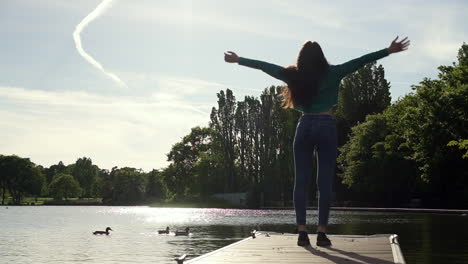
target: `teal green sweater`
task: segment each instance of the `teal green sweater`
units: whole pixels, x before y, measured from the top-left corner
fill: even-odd
[[[326,76],[322,81],[317,95],[311,98],[310,104],[306,107],[302,106],[295,106],[295,109],[304,113],[320,113],[328,110],[338,103],[338,93],[341,80],[347,75],[354,72],[368,63],[383,58],[389,54],[386,48],[378,51],[371,53],[365,55],[347,62],[340,65],[330,65],[329,70]],[[249,59],[241,57],[240,56],[238,64],[241,65],[261,70],[273,77],[288,83],[288,80],[282,76],[283,67],[262,61]]]

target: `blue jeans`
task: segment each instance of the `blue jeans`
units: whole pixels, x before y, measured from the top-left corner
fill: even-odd
[[[294,204],[296,215],[296,221],[298,225],[306,225],[306,210],[308,202],[308,197],[309,181],[313,173],[313,163],[314,153],[317,161],[317,183],[319,195],[318,204],[318,225],[327,225],[329,216],[330,204],[332,192],[332,180],[334,175],[337,153],[337,145],[336,122],[333,116],[329,115],[304,115],[299,119],[294,140],[294,155],[295,175],[294,198]]]

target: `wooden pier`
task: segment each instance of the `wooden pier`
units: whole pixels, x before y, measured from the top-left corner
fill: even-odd
[[[350,264],[364,263],[381,264],[405,263],[404,259],[399,246],[396,235],[348,236],[350,235],[328,235],[332,243],[332,247],[319,247],[315,246],[316,234],[309,235],[312,245],[308,247],[300,247],[296,245],[297,239],[297,234],[285,234],[269,232],[256,233],[254,239],[252,236],[209,253],[184,262],[188,264],[222,264],[279,263],[283,264],[296,263],[313,263],[320,264],[330,263],[339,264],[343,263]]]

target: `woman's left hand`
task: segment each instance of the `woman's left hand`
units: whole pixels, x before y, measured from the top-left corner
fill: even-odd
[[[224,53],[224,60],[229,63],[238,63],[239,61],[239,56],[235,53],[231,51],[229,51]]]
[[[389,54],[403,51],[407,49],[410,43],[410,42],[406,36],[403,40],[402,40],[399,42],[397,42],[398,38],[398,35],[391,43],[389,47],[388,48],[388,52],[391,53]]]

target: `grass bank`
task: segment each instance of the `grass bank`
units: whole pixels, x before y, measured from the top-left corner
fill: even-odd
[[[243,208],[241,207],[232,205],[229,203],[223,200],[214,198],[209,198],[211,199],[198,199],[187,201],[159,201],[148,204],[148,206],[152,207],[173,208]]]
[[[64,200],[55,200],[51,197],[24,197],[20,205],[102,205],[102,198],[71,198]],[[5,199],[5,205],[14,205],[12,200],[10,196]]]

